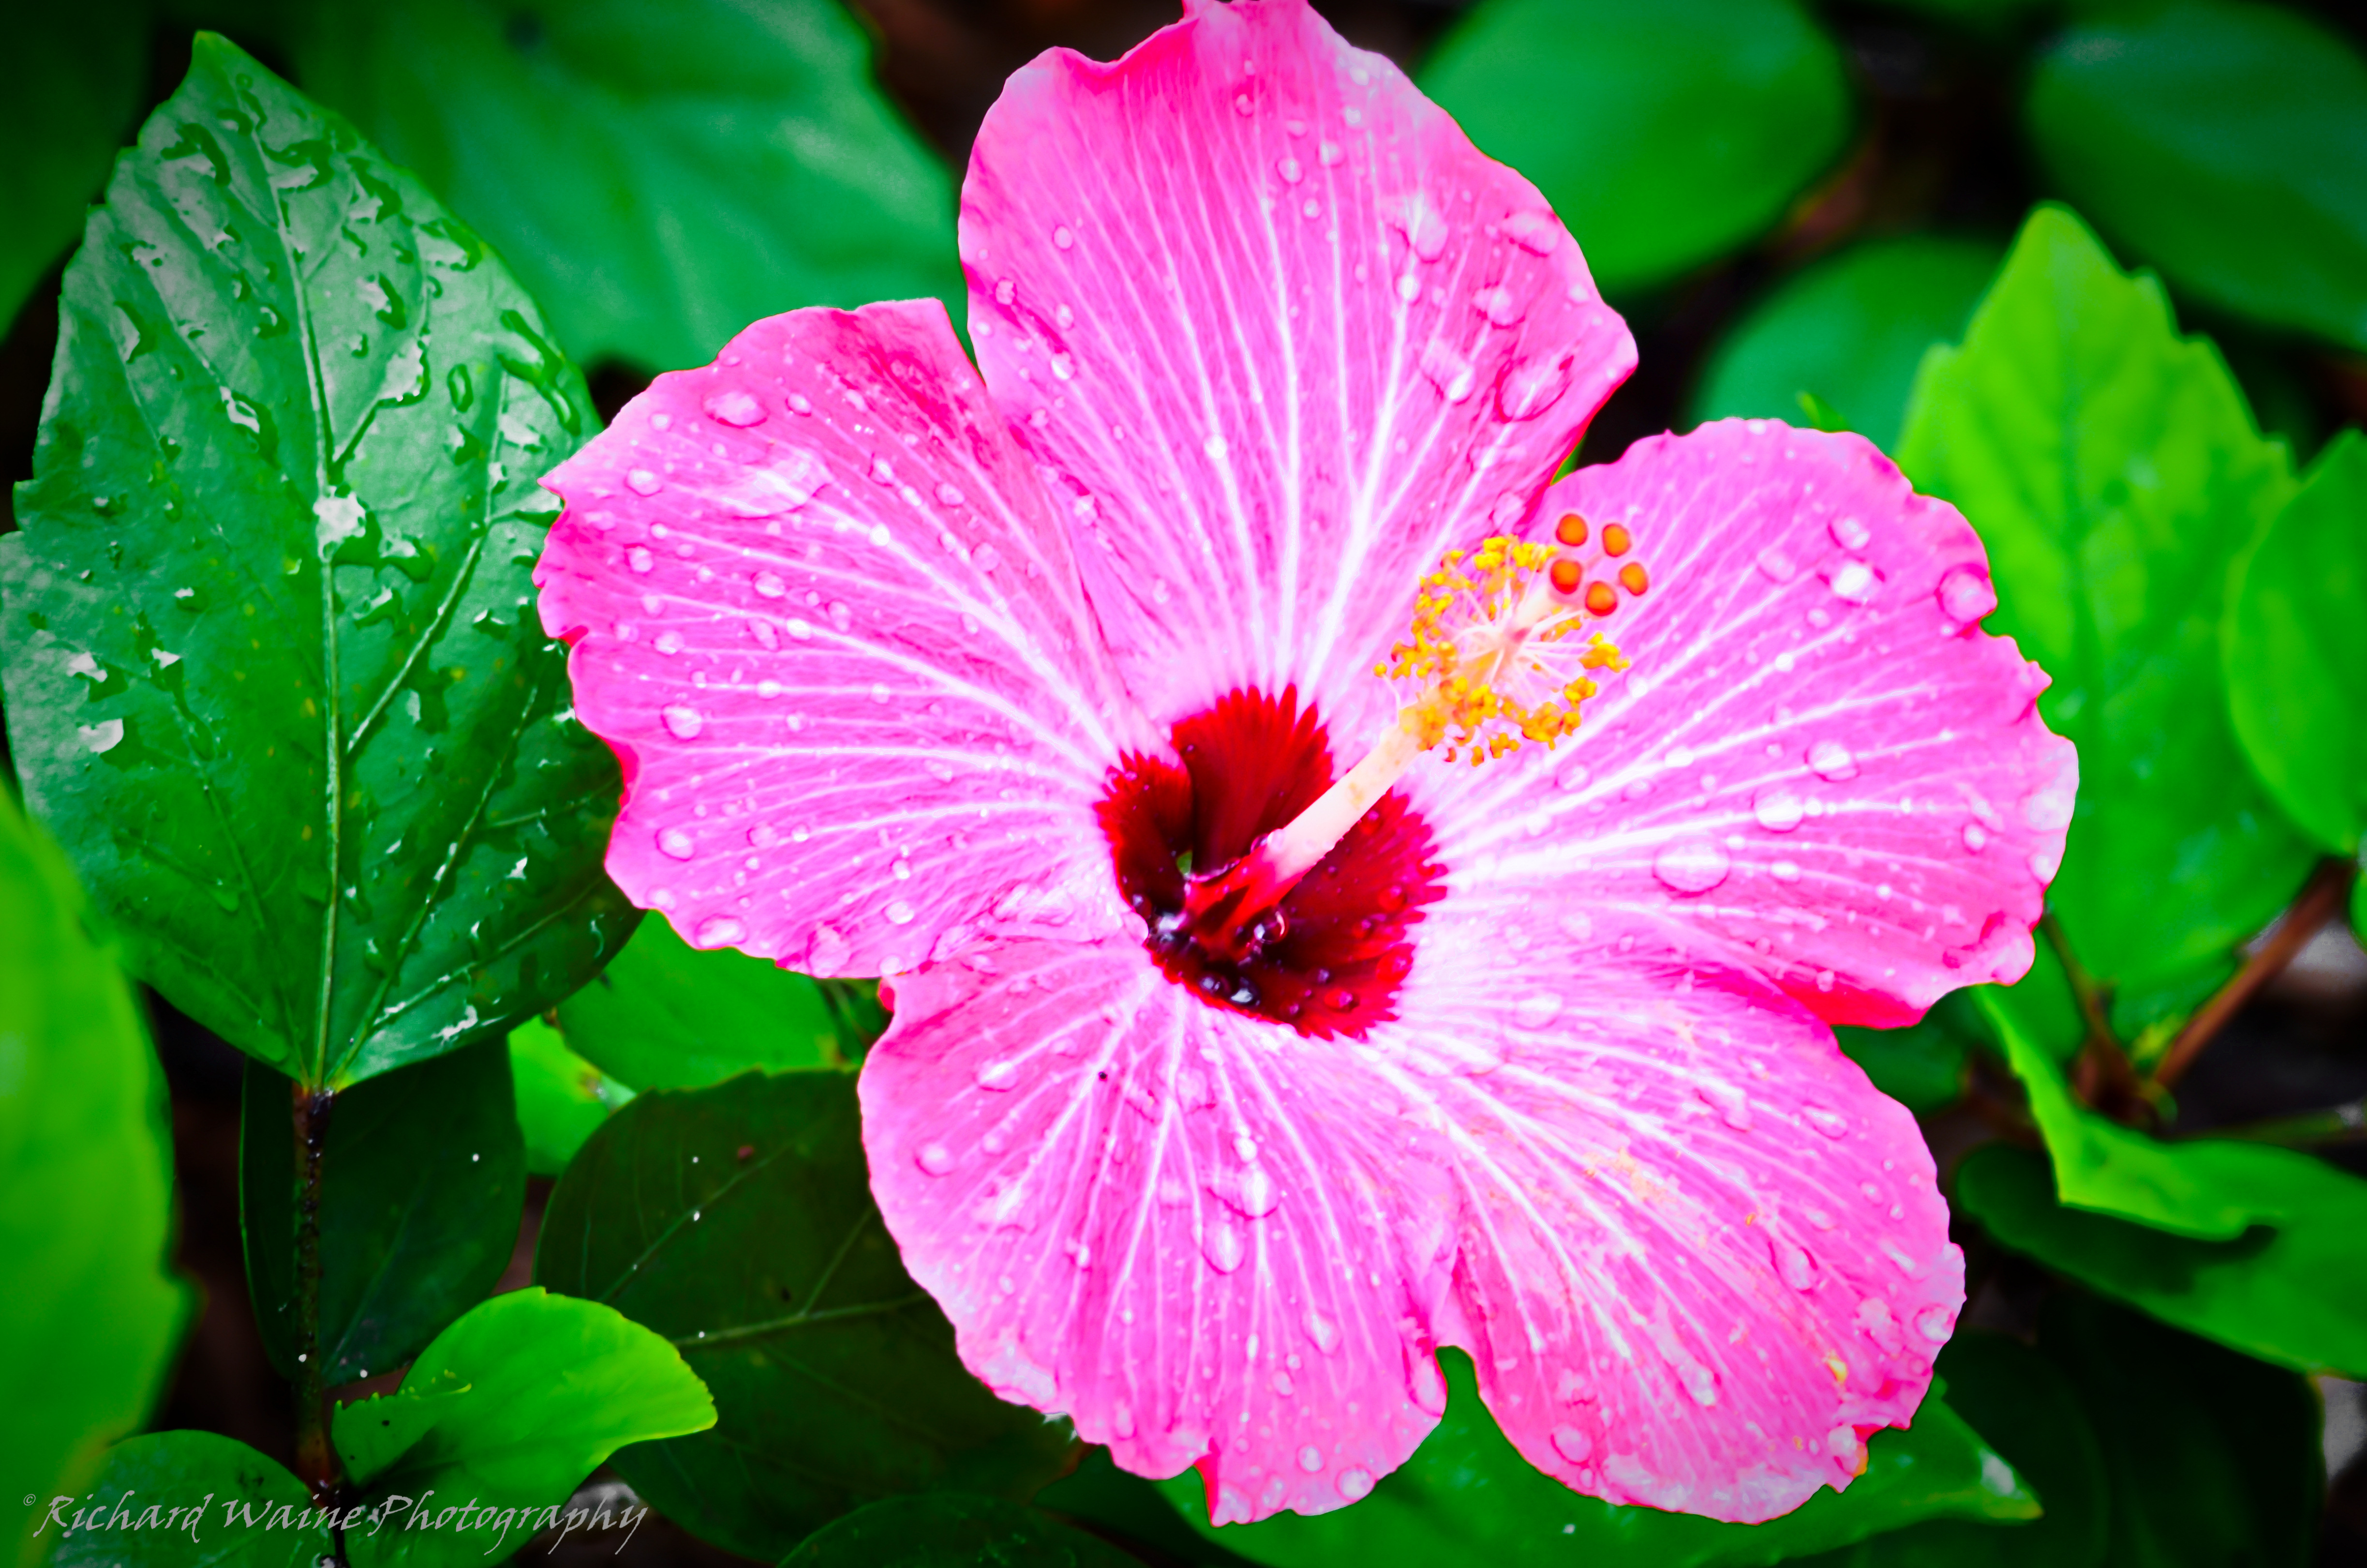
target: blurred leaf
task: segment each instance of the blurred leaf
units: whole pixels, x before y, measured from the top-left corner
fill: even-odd
[[[1442,42],[1419,73],[1420,86],[1454,116],[1480,149],[1532,179],[1579,241],[1598,288],[1616,297],[1665,281],[1743,244],[1776,224],[1797,194],[1840,155],[1852,119],[1851,95],[1839,48],[1795,0],[1674,0],[1641,6],[1613,0],[1482,0]]]
[[[1796,421],[1802,394],[1812,395],[1852,428],[1887,450],[1895,449],[1917,367],[1932,344],[1959,339],[2001,258],[2001,246],[1988,241],[1916,235],[1867,241],[1803,268],[1756,301],[1711,352],[1688,415],[1694,423],[1736,415]]]
[[[840,1022],[821,983],[731,949],[694,949],[661,917],[646,920],[614,961],[559,1007],[558,1016],[568,1047],[616,1080],[636,1089],[708,1086],[744,1071],[841,1065],[862,1051],[844,1048]]]
[[[61,857],[0,789],[0,1251],[10,1284],[0,1295],[0,1499],[80,1494],[109,1444],[144,1421],[189,1311],[189,1293],[170,1273],[173,1169],[163,1109],[164,1084],[129,985],[82,926],[84,899]]]
[[[2354,348],[2367,347],[2367,62],[2338,30],[2283,6],[2186,0],[2168,6],[2132,7],[2068,29],[2039,55],[2025,108],[2028,128],[2048,175],[2100,226],[2195,297],[2275,324],[2303,329]]]
[[[2224,641],[2225,676],[2236,729],[2253,768],[2287,812],[2331,850],[2355,855],[2367,833],[2367,437],[2347,429],[2320,455],[2293,498],[2237,570]]]
[[[9,13],[6,48],[0,51],[0,143],[9,150],[0,164],[0,334],[4,334],[44,273],[81,233],[86,207],[97,199],[114,153],[132,127],[145,77],[146,6],[138,0],[96,0],[80,5],[28,6]]]
[[[581,1145],[614,1109],[631,1099],[634,1093],[570,1050],[559,1032],[538,1017],[521,1025],[509,1038],[508,1051],[528,1175],[555,1176],[561,1173]]]
[[[2037,1346],[2070,1381],[2100,1443],[2112,1498],[2106,1561],[2116,1568],[2183,1568],[2194,1564],[2243,1564],[2249,1568],[2300,1568],[2313,1557],[2322,1485],[2319,1401],[2306,1381],[2169,1329],[2078,1292],[2060,1292],[2048,1301],[2041,1315]]]
[[[2208,342],[2180,338],[2157,283],[2124,274],[2071,213],[2044,206],[2032,214],[1961,347],[1933,349],[1918,378],[1898,456],[1920,489],[1957,504],[1986,542],[2001,604],[1987,628],[2014,636],[2054,681],[2040,704],[2049,725],[2078,744],[2079,790],[2067,852],[2048,900],[2081,963],[2113,991],[2113,1022],[2124,1036],[2191,1005],[2232,970],[2235,949],[2276,915],[2303,881],[2313,852],[2243,767],[2224,699],[2217,644],[2228,565],[2281,509],[2293,485],[2284,448],[2259,437],[2235,382]],[[2033,820],[2060,809],[2059,794],[2043,788],[2023,801],[1999,803]]]
[[[899,1497],[869,1505],[826,1525],[782,1560],[781,1568],[1122,1568],[1138,1561],[1090,1535],[1059,1524],[1035,1509],[996,1499],[942,1493],[914,1497]]]
[[[1968,1154],[1956,1174],[1954,1194],[1960,1211],[1976,1219],[1999,1243],[2163,1320],[2277,1364],[2305,1370],[2334,1369],[2354,1377],[2367,1375],[2367,1264],[2358,1244],[2363,1219],[2358,1202],[2339,1200],[2278,1227],[2259,1226],[2232,1242],[2200,1241],[2059,1205],[2045,1160],[2025,1151],[1991,1144]],[[2362,1185],[2328,1169],[2328,1178]]]
[[[528,1288],[485,1301],[440,1334],[410,1369],[398,1392],[344,1405],[334,1413],[334,1441],[349,1474],[371,1504],[429,1494],[484,1500],[486,1517],[429,1531],[350,1532],[346,1543],[356,1568],[395,1562],[413,1568],[498,1561],[505,1539],[513,1550],[536,1533],[533,1522],[514,1517],[563,1504],[582,1481],[623,1445],[699,1431],[715,1425],[715,1407],[699,1380],[663,1338],[606,1306]]]
[[[187,80],[142,129],[66,275],[60,345],[31,480],[16,493],[22,530],[0,540],[0,660],[12,747],[31,811],[57,834],[147,980],[198,1022],[289,1077],[338,1086],[505,1030],[581,983],[636,918],[598,865],[619,790],[614,759],[571,718],[563,652],[542,635],[528,573],[556,503],[532,481],[595,426],[579,376],[544,340],[525,295],[416,183],[226,41],[201,34]]]
[[[1965,992],[1957,992],[1942,997],[1918,1024],[1892,1030],[1841,1026],[1833,1031],[1843,1051],[1863,1069],[1877,1089],[1920,1114],[1941,1109],[1959,1098],[1966,1054],[1985,1039]]]
[[[616,1471],[659,1511],[726,1549],[770,1561],[840,1514],[889,1494],[946,1489],[1024,1499],[1069,1465],[1073,1447],[1067,1424],[998,1400],[960,1366],[946,1319],[905,1273],[870,1198],[851,1074],[812,1070],[769,1076],[752,1073],[704,1090],[644,1092],[592,1136],[552,1193],[538,1244],[537,1277],[546,1286],[608,1302],[672,1339],[712,1389],[721,1420],[712,1432],[620,1453]]]
[[[2110,1501],[2101,1449],[2070,1382],[2041,1354],[2000,1335],[1962,1329],[1941,1353],[1937,1366],[1951,1404],[2034,1487],[2044,1512],[2033,1525],[2009,1531],[1959,1520],[1935,1520],[1882,1534],[1832,1553],[1791,1561],[1804,1568],[2095,1568],[2104,1558]]]
[[[304,1485],[284,1467],[242,1442],[204,1430],[176,1430],[131,1437],[110,1449],[90,1494],[90,1503],[123,1507],[133,1523],[153,1505],[160,1510],[153,1526],[81,1531],[60,1540],[49,1568],[313,1568],[333,1556],[334,1540],[315,1512]],[[207,1498],[203,1516],[192,1523],[186,1511]],[[183,1513],[168,1526],[164,1515],[177,1506]],[[56,1537],[51,1526],[35,1545]]]
[[[1639,1506],[1619,1506],[1580,1494],[1532,1468],[1504,1438],[1478,1396],[1467,1357],[1447,1350],[1439,1357],[1451,1392],[1446,1415],[1413,1457],[1355,1506],[1316,1517],[1284,1513],[1251,1525],[1208,1526],[1203,1480],[1195,1470],[1158,1484],[1187,1521],[1221,1546],[1271,1568],[1331,1568],[1345,1562],[1377,1568],[1485,1561],[1492,1568],[1580,1562],[1612,1568],[1753,1568],[1937,1517],[2019,1521],[2037,1517],[2037,1504],[2012,1471],[1937,1395],[1927,1396],[1910,1430],[1879,1430],[1868,1441],[1868,1469],[1843,1493],[1821,1490],[1794,1513],[1752,1527]]]
[[[516,1249],[525,1192],[525,1161],[504,1046],[490,1040],[382,1076],[338,1094],[329,1113],[321,1163],[319,1339],[325,1384],[336,1385],[398,1368],[493,1289]],[[283,1377],[296,1376],[299,1174],[292,1120],[292,1082],[250,1060],[243,1085],[240,1167],[241,1213],[250,1293],[266,1353]]]
[[[1046,1487],[1036,1497],[1037,1506],[1080,1521],[1138,1547],[1153,1560],[1184,1568],[1257,1568],[1252,1563],[1192,1527],[1157,1483],[1116,1468],[1106,1447],[1091,1446],[1074,1471]],[[1205,1516],[1205,1503],[1196,1496],[1186,1500]]]
[[[706,363],[749,322],[797,307],[935,295],[960,306],[951,178],[874,85],[866,35],[836,0],[782,0],[761,6],[702,0],[655,6],[629,0],[513,4],[508,0],[384,0],[367,6],[323,6],[296,56],[307,89],[345,111],[486,235],[548,312],[562,345],[583,363],[616,356],[656,370]]]

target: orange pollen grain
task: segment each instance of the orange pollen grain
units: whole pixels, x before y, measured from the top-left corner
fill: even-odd
[[[1617,593],[1609,583],[1598,581],[1588,585],[1585,592],[1584,604],[1588,611],[1598,616],[1608,616],[1614,611],[1618,604]]]
[[[1583,571],[1576,562],[1566,559],[1557,559],[1551,563],[1549,570],[1549,582],[1554,591],[1566,597],[1577,595],[1583,583]]]
[[[1585,544],[1589,537],[1588,525],[1580,516],[1573,513],[1563,516],[1557,527],[1555,536],[1557,542],[1564,547],[1574,549]]]
[[[1603,548],[1607,555],[1614,557],[1625,554],[1632,545],[1632,539],[1628,529],[1622,525],[1614,523],[1606,526],[1603,531]]]
[[[1619,583],[1633,596],[1641,596],[1646,592],[1650,583],[1646,569],[1640,562],[1631,562],[1622,567],[1618,574]]]

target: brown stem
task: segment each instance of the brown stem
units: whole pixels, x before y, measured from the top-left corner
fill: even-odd
[[[2174,1085],[2226,1023],[2261,987],[2276,977],[2332,915],[2342,906],[2358,867],[2352,861],[2331,858],[2322,860],[2273,932],[2236,974],[2192,1016],[2164,1053],[2152,1076],[2164,1090]]]
[[[2062,963],[2086,1028],[2086,1036],[2074,1066],[2074,1087],[2085,1102],[2123,1122],[2149,1119],[2151,1110],[2139,1093],[2136,1072],[2109,1022],[2110,986],[2096,981],[2078,960],[2056,915],[2050,911],[2042,915],[2039,927]]]
[[[322,1159],[334,1095],[297,1083],[292,1085],[293,1130],[300,1178],[296,1232],[298,1471],[319,1507],[332,1506],[341,1478],[327,1426],[326,1369],[320,1345]]]

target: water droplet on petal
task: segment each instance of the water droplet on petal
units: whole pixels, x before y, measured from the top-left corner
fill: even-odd
[[[635,494],[645,497],[656,494],[663,487],[663,482],[655,472],[647,469],[632,469],[627,474],[625,480],[627,487]]]
[[[1474,308],[1494,326],[1509,327],[1518,324],[1524,313],[1524,301],[1511,290],[1501,285],[1481,289],[1474,296]]]
[[[1002,564],[999,553],[991,544],[980,544],[972,553],[972,563],[980,573],[993,573]]]
[[[662,709],[662,720],[667,731],[676,738],[685,741],[694,740],[702,733],[705,716],[697,709],[684,704],[674,704]]]
[[[956,1163],[952,1153],[942,1142],[931,1142],[920,1149],[916,1155],[916,1162],[923,1170],[932,1176],[943,1176],[950,1172]]]
[[[1788,584],[1797,575],[1800,568],[1795,559],[1780,546],[1772,544],[1761,550],[1756,559],[1757,569],[1769,579],[1778,584]]]
[[[1687,896],[1712,891],[1725,881],[1731,868],[1731,857],[1723,846],[1706,838],[1683,838],[1666,845],[1656,855],[1653,865],[1655,877],[1672,891]]]
[[[1978,853],[1985,847],[1989,835],[1979,822],[1967,822],[1963,828],[1962,842],[1968,852]]]
[[[683,828],[677,826],[663,828],[657,835],[657,844],[663,853],[676,860],[686,860],[692,858],[696,849],[694,836]]]
[[[744,390],[731,389],[708,395],[702,403],[703,411],[712,419],[733,427],[746,428],[763,423],[766,416],[765,410],[756,397]]]
[[[836,975],[850,958],[851,946],[844,935],[831,926],[823,925],[816,927],[810,938],[804,967],[806,972],[825,975]],[[801,829],[791,836],[800,842]]]
[[[1433,1415],[1442,1415],[1446,1407],[1447,1390],[1434,1355],[1416,1348],[1410,1351],[1408,1371],[1408,1394],[1418,1408]]]
[[[654,568],[654,555],[648,548],[641,546],[632,546],[627,551],[627,562],[631,571],[637,574],[647,574]]]
[[[1760,826],[1771,832],[1787,833],[1796,828],[1805,816],[1805,801],[1787,786],[1780,783],[1764,786],[1753,797],[1753,814]]]
[[[1976,562],[1963,562],[1949,569],[1941,576],[1935,596],[1943,618],[1959,630],[1978,622],[1997,608],[1998,600],[1989,574]]]
[[[1852,551],[1862,550],[1871,538],[1870,531],[1862,520],[1853,516],[1843,514],[1834,517],[1829,525],[1829,531],[1835,541],[1844,549]]]
[[[1276,172],[1285,183],[1296,185],[1303,178],[1303,167],[1296,157],[1284,157],[1277,162]]]
[[[1305,1316],[1304,1324],[1309,1335],[1319,1349],[1328,1354],[1336,1348],[1340,1341],[1341,1332],[1337,1324],[1319,1312],[1310,1310]]]
[[[1017,1062],[1005,1058],[991,1058],[980,1063],[974,1071],[974,1080],[980,1086],[994,1092],[1006,1092],[1016,1086],[1020,1074]]]
[[[1808,1292],[1815,1285],[1815,1268],[1813,1261],[1804,1249],[1788,1241],[1777,1240],[1773,1246],[1779,1273],[1786,1285],[1797,1291]]]
[[[1342,1496],[1352,1503],[1358,1501],[1370,1494],[1375,1484],[1374,1478],[1368,1470],[1359,1467],[1351,1467],[1342,1471],[1338,1478],[1338,1488]]]
[[[1318,1473],[1323,1469],[1324,1460],[1321,1450],[1315,1445],[1310,1444],[1302,1448],[1297,1457],[1300,1467],[1308,1473]]]
[[[1554,993],[1536,993],[1523,998],[1514,1007],[1514,1022],[1523,1028],[1541,1029],[1550,1023],[1562,1008],[1562,998]]]
[[[949,483],[940,483],[935,489],[936,497],[941,504],[949,506],[959,506],[965,504],[965,494],[957,487]]]
[[[1845,781],[1857,776],[1858,767],[1852,753],[1839,742],[1827,739],[1812,743],[1806,755],[1806,764],[1818,776],[1829,781]]]
[[[727,915],[717,915],[703,921],[696,930],[697,945],[702,948],[712,948],[734,945],[745,940],[747,934],[744,925],[739,919]]]
[[[1818,1132],[1830,1139],[1842,1138],[1850,1130],[1850,1124],[1846,1118],[1826,1108],[1810,1105],[1803,1108],[1803,1115]]]
[[[1934,1306],[1924,1311],[1916,1320],[1917,1330],[1926,1338],[1936,1344],[1945,1342],[1951,1335],[1954,1326],[1954,1315],[1944,1307]]]
[[[1054,244],[1059,250],[1066,251],[1071,248],[1074,243],[1074,233],[1065,225],[1056,226],[1052,236]]]
[[[1450,404],[1459,404],[1469,397],[1476,383],[1476,372],[1468,360],[1443,340],[1433,338],[1424,348],[1419,360],[1421,372]]]
[[[1780,859],[1771,863],[1768,869],[1770,876],[1778,882],[1788,883],[1797,882],[1802,873],[1801,869],[1795,862]]]
[[[1540,256],[1550,254],[1560,233],[1560,224],[1551,212],[1541,210],[1527,210],[1513,214],[1502,223],[1502,232],[1523,250]]]
[[[1832,570],[1828,579],[1829,589],[1837,598],[1852,605],[1865,604],[1874,597],[1882,584],[1882,575],[1865,562],[1851,559],[1843,562]]]
[[[1202,1249],[1206,1261],[1220,1273],[1230,1274],[1241,1265],[1244,1254],[1244,1244],[1240,1231],[1229,1220],[1218,1217],[1209,1221],[1204,1229]]]
[[[771,599],[777,599],[785,596],[787,589],[784,580],[776,574],[769,572],[761,572],[754,576],[753,584],[754,590],[760,597]]]
[[[1565,1425],[1555,1427],[1550,1434],[1551,1442],[1557,1452],[1566,1460],[1573,1465],[1584,1463],[1591,1455],[1591,1441],[1586,1433],[1576,1426]]]

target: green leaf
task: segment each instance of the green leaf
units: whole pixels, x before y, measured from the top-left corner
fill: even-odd
[[[2233,969],[2233,952],[2282,908],[2305,878],[2313,852],[2245,770],[2226,710],[2217,645],[2229,564],[2281,509],[2293,484],[2284,448],[2259,437],[2238,389],[2211,344],[2180,337],[2157,283],[2124,274],[2069,211],[2044,206],[2031,215],[1961,347],[1932,349],[1919,376],[1897,457],[1920,489],[1957,504],[1986,542],[2000,601],[1987,628],[2012,635],[2053,679],[2040,710],[2079,748],[2077,812],[2050,902],[2083,966],[2113,990],[2113,1020],[2124,1036],[2190,1006]],[[1999,802],[2037,821],[2060,809],[2060,792],[2043,789],[2022,802]]]
[[[0,142],[9,152],[0,162],[0,210],[8,216],[0,229],[0,332],[4,334],[42,276],[81,233],[85,209],[104,185],[110,160],[133,122],[145,76],[146,7],[135,0],[98,0],[91,5],[28,6],[10,12],[7,48],[0,52]]]
[[[2039,1506],[2008,1465],[1936,1395],[1927,1397],[1910,1430],[1877,1432],[1868,1442],[1868,1469],[1843,1494],[1822,1490],[1795,1512],[1758,1526],[1735,1525],[1640,1506],[1617,1506],[1573,1492],[1532,1468],[1505,1439],[1478,1400],[1467,1357],[1452,1350],[1439,1357],[1451,1392],[1446,1415],[1410,1460],[1353,1506],[1316,1517],[1282,1514],[1251,1525],[1209,1526],[1201,1477],[1191,1470],[1159,1485],[1186,1520],[1219,1544],[1269,1568],[1331,1568],[1343,1562],[1380,1567],[1484,1561],[1493,1568],[1579,1563],[1650,1568],[1753,1568],[1937,1517],[2020,1521],[2036,1517]]]
[[[396,1369],[492,1290],[516,1250],[527,1173],[505,1050],[500,1041],[488,1041],[381,1076],[334,1096],[321,1155],[319,1346],[328,1387]],[[240,1183],[247,1276],[266,1350],[282,1376],[295,1377],[299,1175],[291,1102],[296,1085],[258,1062],[249,1062],[243,1084]]]
[[[2105,1561],[2117,1568],[2182,1568],[2201,1562],[2299,1568],[2313,1557],[2322,1485],[2319,1401],[2308,1382],[2075,1291],[2051,1298],[2041,1313],[2037,1346],[2070,1381],[2100,1443],[2112,1500]]]
[[[108,1445],[144,1421],[189,1312],[189,1294],[167,1267],[172,1239],[172,1164],[163,1112],[164,1085],[130,991],[112,961],[83,930],[83,896],[60,856],[0,789],[0,1251],[10,1284],[0,1295],[0,1500],[79,1493]]]
[[[517,1120],[524,1138],[527,1171],[529,1175],[556,1176],[584,1142],[616,1108],[633,1098],[633,1092],[572,1051],[559,1032],[538,1017],[528,1020],[510,1034],[508,1051],[516,1101]]]
[[[2071,1383],[2044,1356],[2009,1337],[1976,1330],[1961,1330],[1938,1358],[1949,1402],[2035,1489],[2045,1513],[2031,1525],[2008,1531],[1959,1520],[1935,1520],[1885,1533],[1835,1552],[1790,1561],[1817,1568],[2095,1568],[2105,1553],[2109,1502],[2101,1449]]]
[[[2000,260],[2001,247],[1988,241],[1915,235],[1867,241],[1805,267],[1763,296],[1727,334],[1709,358],[1688,416],[1695,422],[1735,416],[1797,421],[1804,393],[1886,450],[1895,447],[1918,365],[1932,344],[1959,339]]]
[[[917,1497],[899,1497],[869,1505],[826,1525],[782,1560],[781,1568],[1122,1568],[1138,1561],[1092,1536],[1057,1523],[1036,1510],[998,1499],[943,1493]]]
[[[22,530],[0,540],[0,658],[11,743],[30,809],[57,835],[146,978],[187,1014],[289,1077],[337,1087],[486,1038],[572,992],[621,940],[634,917],[598,864],[619,790],[614,759],[571,718],[563,652],[540,631],[529,573],[556,503],[533,480],[594,428],[580,378],[548,343],[527,301],[475,236],[357,137],[222,40],[200,35],[187,80],[142,128],[65,276],[59,348],[30,482],[17,491]]]
[[[1920,1114],[1942,1109],[1959,1098],[1966,1057],[1985,1039],[1965,991],[1943,996],[1919,1023],[1903,1028],[1879,1029],[1841,1026],[1834,1031],[1844,1052],[1863,1068],[1877,1089]]]
[[[2106,231],[2194,297],[2279,326],[2300,328],[2354,348],[2367,347],[2367,62],[2339,30],[2283,6],[2183,0],[2166,6],[2131,8],[2067,30],[2039,55],[2025,107],[2026,123],[2043,165],[2056,186]]]
[[[838,1065],[860,1057],[867,1034],[850,1041],[823,983],[730,949],[694,949],[662,917],[646,920],[613,962],[559,1007],[558,1017],[568,1047],[613,1078],[636,1089],[708,1086],[746,1071]]]
[[[946,1321],[905,1273],[870,1198],[851,1074],[810,1071],[769,1076],[749,1074],[704,1090],[644,1092],[591,1137],[552,1193],[538,1244],[537,1278],[552,1288],[608,1302],[671,1339],[713,1389],[720,1421],[711,1433],[621,1453],[615,1468],[654,1507],[710,1540],[747,1556],[774,1560],[833,1517],[890,1494],[951,1490],[1024,1499],[1070,1464],[1073,1447],[1067,1424],[998,1400],[960,1366]]]
[[[2299,491],[2237,568],[2224,637],[2225,669],[2234,723],[2251,767],[2286,812],[2329,849],[2355,855],[2367,836],[2367,439],[2355,429],[2343,431],[2311,467]]]
[[[705,363],[748,322],[799,306],[935,295],[959,305],[951,178],[874,85],[866,36],[836,0],[793,0],[760,6],[697,0],[655,7],[625,0],[516,6],[506,0],[388,0],[368,6],[323,6],[296,52],[300,78],[324,101],[344,110],[491,240],[547,310],[563,345],[584,363],[617,356],[654,370]]]
[[[1189,1507],[1181,1512],[1155,1482],[1116,1468],[1106,1447],[1089,1446],[1076,1469],[1036,1494],[1036,1506],[1095,1528],[1102,1533],[1139,1548],[1146,1558],[1182,1568],[1241,1568],[1251,1561],[1229,1551],[1185,1521],[1184,1514],[1194,1507],[1206,1514],[1206,1502],[1198,1497],[1187,1499]]]
[[[332,1534],[300,1481],[281,1465],[235,1439],[203,1431],[176,1430],[131,1437],[109,1450],[86,1505],[78,1498],[62,1516],[70,1522],[75,1507],[106,1505],[98,1525],[60,1538],[49,1568],[312,1568],[334,1552]],[[57,1536],[45,1515],[37,1548]]]
[[[2260,1358],[2297,1369],[2367,1376],[2367,1265],[2358,1243],[2367,1213],[2357,1191],[2367,1185],[2326,1166],[2320,1191],[2307,1195],[2312,1204],[2283,1224],[2256,1226],[2233,1241],[2197,1240],[2060,1204],[2045,1160],[2034,1153],[1992,1145],[1968,1154],[1954,1177],[1955,1202],[2003,1244],[2156,1317]]]
[[[483,1561],[514,1534],[519,1546],[536,1531],[532,1515],[564,1503],[576,1486],[623,1445],[681,1436],[714,1426],[715,1407],[701,1381],[663,1338],[608,1307],[530,1288],[485,1301],[440,1334],[411,1368],[398,1392],[341,1406],[334,1416],[333,1439],[350,1476],[374,1502],[415,1497],[414,1514],[433,1491],[450,1502],[480,1498],[493,1518],[455,1528],[348,1536],[355,1568],[393,1562],[413,1568]]]
[[[1606,0],[1483,0],[1452,31],[1419,73],[1421,87],[1454,116],[1480,149],[1532,179],[1580,242],[1598,288],[1616,297],[1668,280],[1744,244],[1773,225],[1798,194],[1840,154],[1853,115],[1840,51],[1795,0],[1677,0],[1644,6]]]

